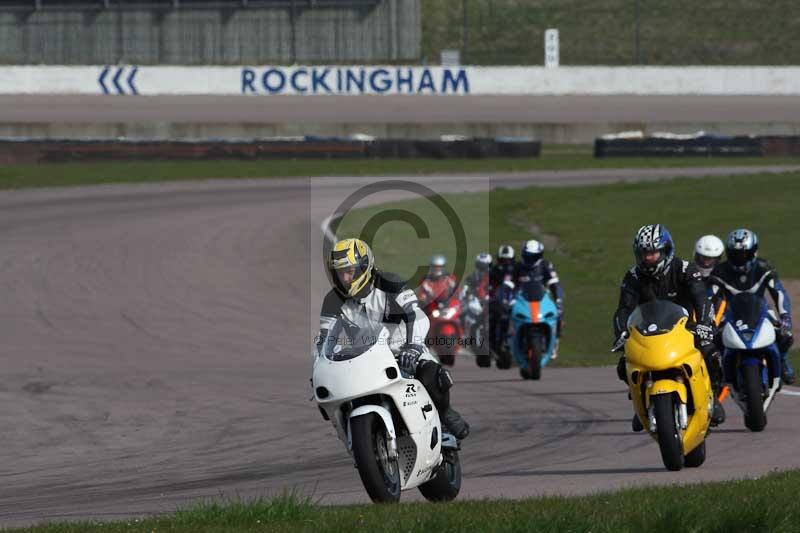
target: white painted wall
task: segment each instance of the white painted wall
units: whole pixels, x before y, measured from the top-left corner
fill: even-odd
[[[115,76],[123,94],[133,94],[132,85],[141,95],[170,95],[213,94],[219,95],[322,94],[466,94],[597,95],[609,94],[656,95],[800,95],[800,67],[479,67],[447,68],[443,67],[347,66],[244,67],[104,66],[67,67],[56,66],[1,66],[0,71],[0,94],[105,94],[99,80],[104,71],[103,83],[110,94],[119,94],[114,82]]]

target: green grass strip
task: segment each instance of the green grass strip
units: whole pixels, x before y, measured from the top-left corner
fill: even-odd
[[[170,181],[210,179],[341,176],[424,175],[443,173],[521,172],[539,170],[606,168],[669,168],[693,166],[711,167],[720,166],[787,165],[800,162],[789,158],[637,158],[593,159],[590,148],[583,146],[576,149],[558,146],[544,151],[541,158],[509,159],[433,159],[373,160],[275,160],[249,161],[136,161],[0,165],[0,189],[14,189],[30,187],[51,187],[119,183],[144,183]]]
[[[800,471],[790,471],[756,479],[682,486],[647,487],[581,497],[554,497],[517,500],[458,501],[448,504],[414,503],[395,505],[367,505],[332,507],[315,505],[308,500],[290,494],[273,500],[195,505],[163,518],[99,523],[89,522],[40,526],[24,530],[37,533],[97,532],[247,532],[253,531],[323,533],[348,531],[383,532],[517,532],[530,531],[559,533],[568,532],[648,532],[652,533],[699,532],[710,533],[751,532],[796,532],[800,526],[800,508],[797,504],[797,494],[800,489]]]

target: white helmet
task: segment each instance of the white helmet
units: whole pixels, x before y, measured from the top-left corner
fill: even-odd
[[[721,239],[714,235],[706,235],[699,238],[695,245],[695,249],[694,260],[704,277],[708,277],[711,273],[725,251],[725,247]]]
[[[515,256],[514,248],[509,245],[501,245],[498,250],[498,260],[507,260],[505,261],[513,260]]]

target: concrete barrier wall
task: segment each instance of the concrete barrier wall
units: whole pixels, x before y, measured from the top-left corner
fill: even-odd
[[[228,67],[220,66],[200,67],[148,66],[127,65],[77,67],[55,66],[22,66],[0,67],[0,94],[100,94],[184,95],[375,94],[485,94],[573,95],[800,95],[800,67],[565,67],[550,69],[535,67],[467,67],[463,68],[376,66],[296,66],[290,67],[256,66]]]
[[[0,64],[88,65],[124,63],[190,65],[230,65],[276,63],[280,64],[305,63],[416,61],[420,56],[421,29],[419,0],[383,0],[375,5],[331,7],[309,7],[301,4],[293,11],[288,4],[271,8],[257,7],[222,9],[195,9],[186,6],[179,9],[97,10],[62,9],[16,12],[0,11]]]

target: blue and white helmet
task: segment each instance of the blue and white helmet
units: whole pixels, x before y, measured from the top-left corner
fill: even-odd
[[[485,252],[481,252],[476,256],[475,261],[475,267],[477,271],[488,271],[492,265],[493,258],[490,253]]]
[[[540,242],[536,240],[527,240],[522,246],[521,259],[527,265],[532,266],[542,259],[544,251],[544,245]]]
[[[755,263],[759,244],[757,235],[749,229],[741,228],[733,231],[727,236],[725,247],[726,255],[729,262],[734,269],[739,272],[745,273],[749,271]]]
[[[661,224],[653,224],[643,226],[638,230],[633,242],[633,249],[638,271],[652,277],[661,277],[667,273],[674,257],[674,244],[671,235],[665,226]],[[646,254],[660,251],[660,255],[656,261],[652,263],[647,262],[645,258]]]

